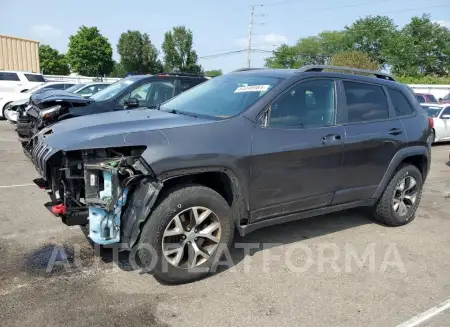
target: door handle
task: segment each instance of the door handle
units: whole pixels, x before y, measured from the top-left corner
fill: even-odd
[[[403,130],[398,128],[394,128],[390,130],[389,133],[389,134],[393,135],[397,135],[402,134],[403,131],[401,131]]]
[[[333,141],[331,142],[341,140],[341,135],[337,134],[329,134],[327,135],[322,137],[322,142],[323,144],[327,144],[329,140]]]

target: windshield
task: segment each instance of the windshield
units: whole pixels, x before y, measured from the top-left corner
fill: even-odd
[[[30,94],[44,87],[49,83],[47,82],[43,82],[45,83],[40,84],[29,89],[25,92],[23,93],[30,93]]]
[[[74,93],[84,87],[87,84],[76,84],[66,89],[67,92]]]
[[[178,96],[168,101],[161,105],[160,110],[173,110],[200,115],[213,116],[219,118],[227,118],[235,115],[241,113],[261,98],[272,88],[281,82],[283,78],[268,76],[260,76],[252,74],[238,73],[240,74],[229,74],[214,78],[182,93]]]
[[[112,84],[100,91],[90,97],[92,99],[96,101],[103,101],[111,99],[113,97],[123,90],[136,81],[136,78],[132,76],[125,78],[118,81]]]
[[[426,112],[429,117],[433,117],[433,118],[438,116],[442,108],[437,106],[422,106],[422,107]]]

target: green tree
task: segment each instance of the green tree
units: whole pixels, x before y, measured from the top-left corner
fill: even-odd
[[[122,64],[115,61],[113,63],[113,68],[109,75],[107,76],[111,77],[115,77],[122,78],[126,77],[127,72],[122,65]]]
[[[450,70],[450,30],[431,21],[429,15],[424,15],[420,17],[413,17],[410,23],[404,26],[397,37],[394,45],[388,51],[389,62],[392,66],[392,71],[395,75],[402,76],[424,76],[428,75],[437,76],[449,76]]]
[[[347,51],[345,52],[337,53],[331,58],[330,63],[331,65],[338,66],[348,67],[362,69],[374,70],[378,70],[379,66],[377,62],[373,61],[366,53],[358,51]]]
[[[223,73],[221,69],[217,70],[212,70],[206,71],[203,73],[207,76],[212,77],[216,77],[222,75],[223,75]]]
[[[112,52],[112,48],[107,38],[101,35],[97,27],[91,27],[81,26],[77,33],[69,37],[69,49],[67,55],[70,65],[73,70],[81,75],[92,76],[98,76],[110,73],[113,67]]]
[[[155,46],[151,42],[147,33],[142,34],[141,32],[128,30],[127,32],[121,34],[117,47],[118,52],[121,58],[121,64],[126,71],[129,72],[145,74],[153,74],[162,72],[163,68],[161,62],[158,58],[158,51]]]
[[[40,66],[41,70],[44,74],[51,75],[70,75],[70,69],[66,59],[64,55],[59,53],[56,49],[53,48],[48,45],[43,45],[43,44],[39,46],[39,54]]]
[[[346,26],[346,36],[348,40],[353,46],[354,49],[368,54],[371,59],[375,61],[381,66],[387,64],[386,50],[389,48],[395,47],[395,40],[398,33],[397,28],[392,19],[386,16],[370,16],[360,19],[359,19],[350,26]]]
[[[177,26],[171,31],[166,32],[164,36],[164,41],[162,45],[162,49],[164,54],[164,67],[166,71],[177,70],[181,72],[200,73],[202,70],[201,66],[197,64],[198,57],[197,54],[193,48],[193,35],[191,30],[185,28],[185,26]]]
[[[351,46],[344,31],[325,31],[314,36],[299,39],[297,43],[293,46],[291,46],[284,44],[277,49],[272,57],[266,59],[266,67],[273,68],[298,68],[304,65],[313,64],[327,64],[334,54],[344,51],[349,50]]]

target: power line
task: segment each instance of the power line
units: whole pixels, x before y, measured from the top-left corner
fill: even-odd
[[[208,59],[220,57],[229,55],[233,55],[238,53],[242,53],[247,51],[247,49],[242,49],[240,50],[227,52],[216,54],[209,55],[200,57],[197,58],[200,59]]]

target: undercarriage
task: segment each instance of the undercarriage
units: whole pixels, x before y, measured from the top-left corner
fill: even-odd
[[[159,191],[162,186],[154,176],[150,168],[140,156],[144,149],[136,148],[100,149],[64,152],[61,151],[52,156],[50,161],[46,156],[47,149],[38,148],[33,149],[32,158],[37,168],[44,177],[33,181],[41,188],[47,190],[52,200],[44,205],[55,215],[61,218],[64,223],[70,226],[77,225],[89,225],[89,238],[94,242],[102,245],[121,243],[121,248],[130,249],[137,240],[139,233],[139,225],[147,217]]]

